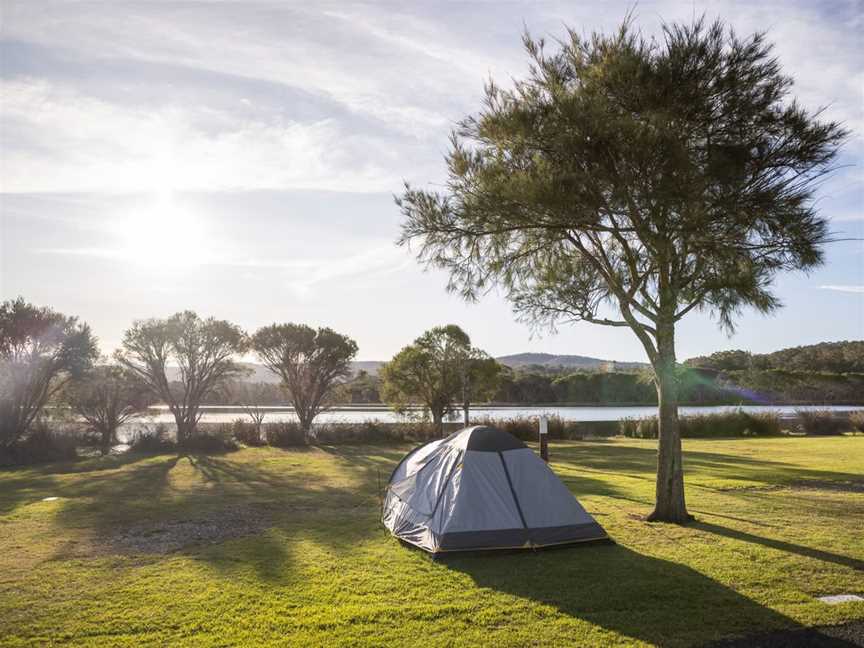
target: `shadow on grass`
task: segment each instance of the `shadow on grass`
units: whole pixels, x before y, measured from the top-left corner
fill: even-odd
[[[82,487],[73,480],[62,480],[57,477],[69,475],[80,475],[89,478],[90,475],[116,470],[152,457],[154,455],[126,453],[125,454],[90,458],[70,462],[54,463],[0,470],[0,515],[10,512],[22,504],[38,501],[45,497],[51,496],[66,497],[78,494]]]
[[[123,466],[114,461],[109,468],[99,463],[64,482],[61,495],[64,500],[54,519],[60,526],[88,531],[97,551],[146,554],[179,553],[208,564],[226,575],[249,572],[250,567],[261,581],[276,582],[292,577],[292,544],[296,538],[307,538],[324,548],[347,552],[377,529],[379,501],[376,492],[376,464],[389,465],[398,451],[384,448],[380,455],[367,449],[367,458],[361,451],[335,454],[312,449],[285,450],[267,449],[220,455],[186,453],[146,457]]]
[[[684,464],[685,476],[699,473],[710,474],[712,478],[729,479],[742,479],[772,485],[782,485],[794,482],[826,480],[831,481],[858,482],[861,478],[859,474],[821,470],[773,460],[702,451],[684,450]],[[656,467],[656,449],[650,448],[596,443],[592,441],[550,448],[552,463],[569,464],[569,467],[618,477],[625,474],[629,478],[654,480],[652,475]],[[689,483],[689,486],[718,490],[707,486]]]
[[[732,539],[757,544],[780,551],[796,554],[805,557],[837,564],[864,572],[864,561],[848,556],[788,542],[764,537],[702,521],[698,521],[689,524],[690,527]]]
[[[749,634],[755,629],[770,630],[795,627],[796,623],[784,615],[763,606],[706,576],[681,564],[644,555],[618,545],[597,545],[528,553],[501,555],[452,555],[441,561],[446,567],[469,575],[478,586],[508,594],[525,601],[551,606],[567,617],[582,620],[626,636],[660,646],[687,646],[726,636]]]

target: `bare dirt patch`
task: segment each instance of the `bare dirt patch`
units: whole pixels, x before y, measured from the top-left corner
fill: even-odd
[[[214,544],[258,533],[272,525],[273,515],[271,510],[263,507],[233,507],[212,512],[208,515],[190,519],[147,521],[122,528],[102,539],[102,544],[115,553],[136,553],[165,554],[175,552],[191,546]]]

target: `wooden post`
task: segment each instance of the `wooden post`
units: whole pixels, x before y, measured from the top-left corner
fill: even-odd
[[[548,421],[546,416],[541,416],[539,420],[539,437],[540,455],[543,460],[548,463],[549,459],[548,454]]]

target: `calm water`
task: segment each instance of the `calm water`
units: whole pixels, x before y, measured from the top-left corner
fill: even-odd
[[[542,406],[525,406],[521,407],[478,407],[471,410],[472,417],[500,419],[546,415],[556,415],[566,420],[579,421],[605,421],[656,415],[657,406],[574,406],[570,407]],[[725,405],[721,406],[683,406],[679,408],[681,415],[722,412],[739,409],[753,413],[772,411],[791,417],[799,409],[844,411],[860,410],[863,406],[783,405],[764,406],[756,405],[741,406]],[[369,420],[388,422],[399,422],[407,419],[385,408],[363,407],[344,407],[320,414],[315,421],[322,423],[342,422],[357,423]],[[230,422],[239,418],[248,420],[247,416],[237,408],[221,407],[209,407],[200,421],[211,423]],[[297,420],[291,408],[262,408],[267,411],[265,422]],[[173,416],[164,407],[150,419],[154,422],[173,423]],[[461,411],[450,419],[456,421],[461,420]]]

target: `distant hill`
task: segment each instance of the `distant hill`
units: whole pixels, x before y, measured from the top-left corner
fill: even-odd
[[[512,368],[525,368],[531,366],[540,366],[547,369],[590,370],[598,370],[608,368],[612,361],[577,355],[557,355],[541,353],[520,353],[496,358],[499,362]],[[255,383],[279,383],[280,379],[268,369],[262,365],[255,363],[239,363],[250,372],[244,380]],[[376,374],[385,361],[368,360],[351,362],[354,374],[364,371],[372,375]],[[648,366],[643,363],[635,362],[615,362],[615,368],[620,369],[636,369]],[[169,380],[176,380],[180,377],[177,367],[168,367]]]
[[[533,365],[552,368],[557,367],[569,369],[576,369],[595,370],[604,369],[612,365],[619,369],[637,369],[647,366],[646,363],[636,362],[622,362],[577,355],[557,355],[542,353],[520,353],[496,358],[502,364],[515,368],[524,367]]]
[[[716,352],[708,356],[700,356],[686,360],[684,364],[688,366],[724,371],[730,371],[754,369],[767,369],[793,371],[811,371],[835,373],[864,373],[864,341],[860,340],[825,342],[817,344],[787,348],[765,354],[753,353],[743,350],[729,350]]]

